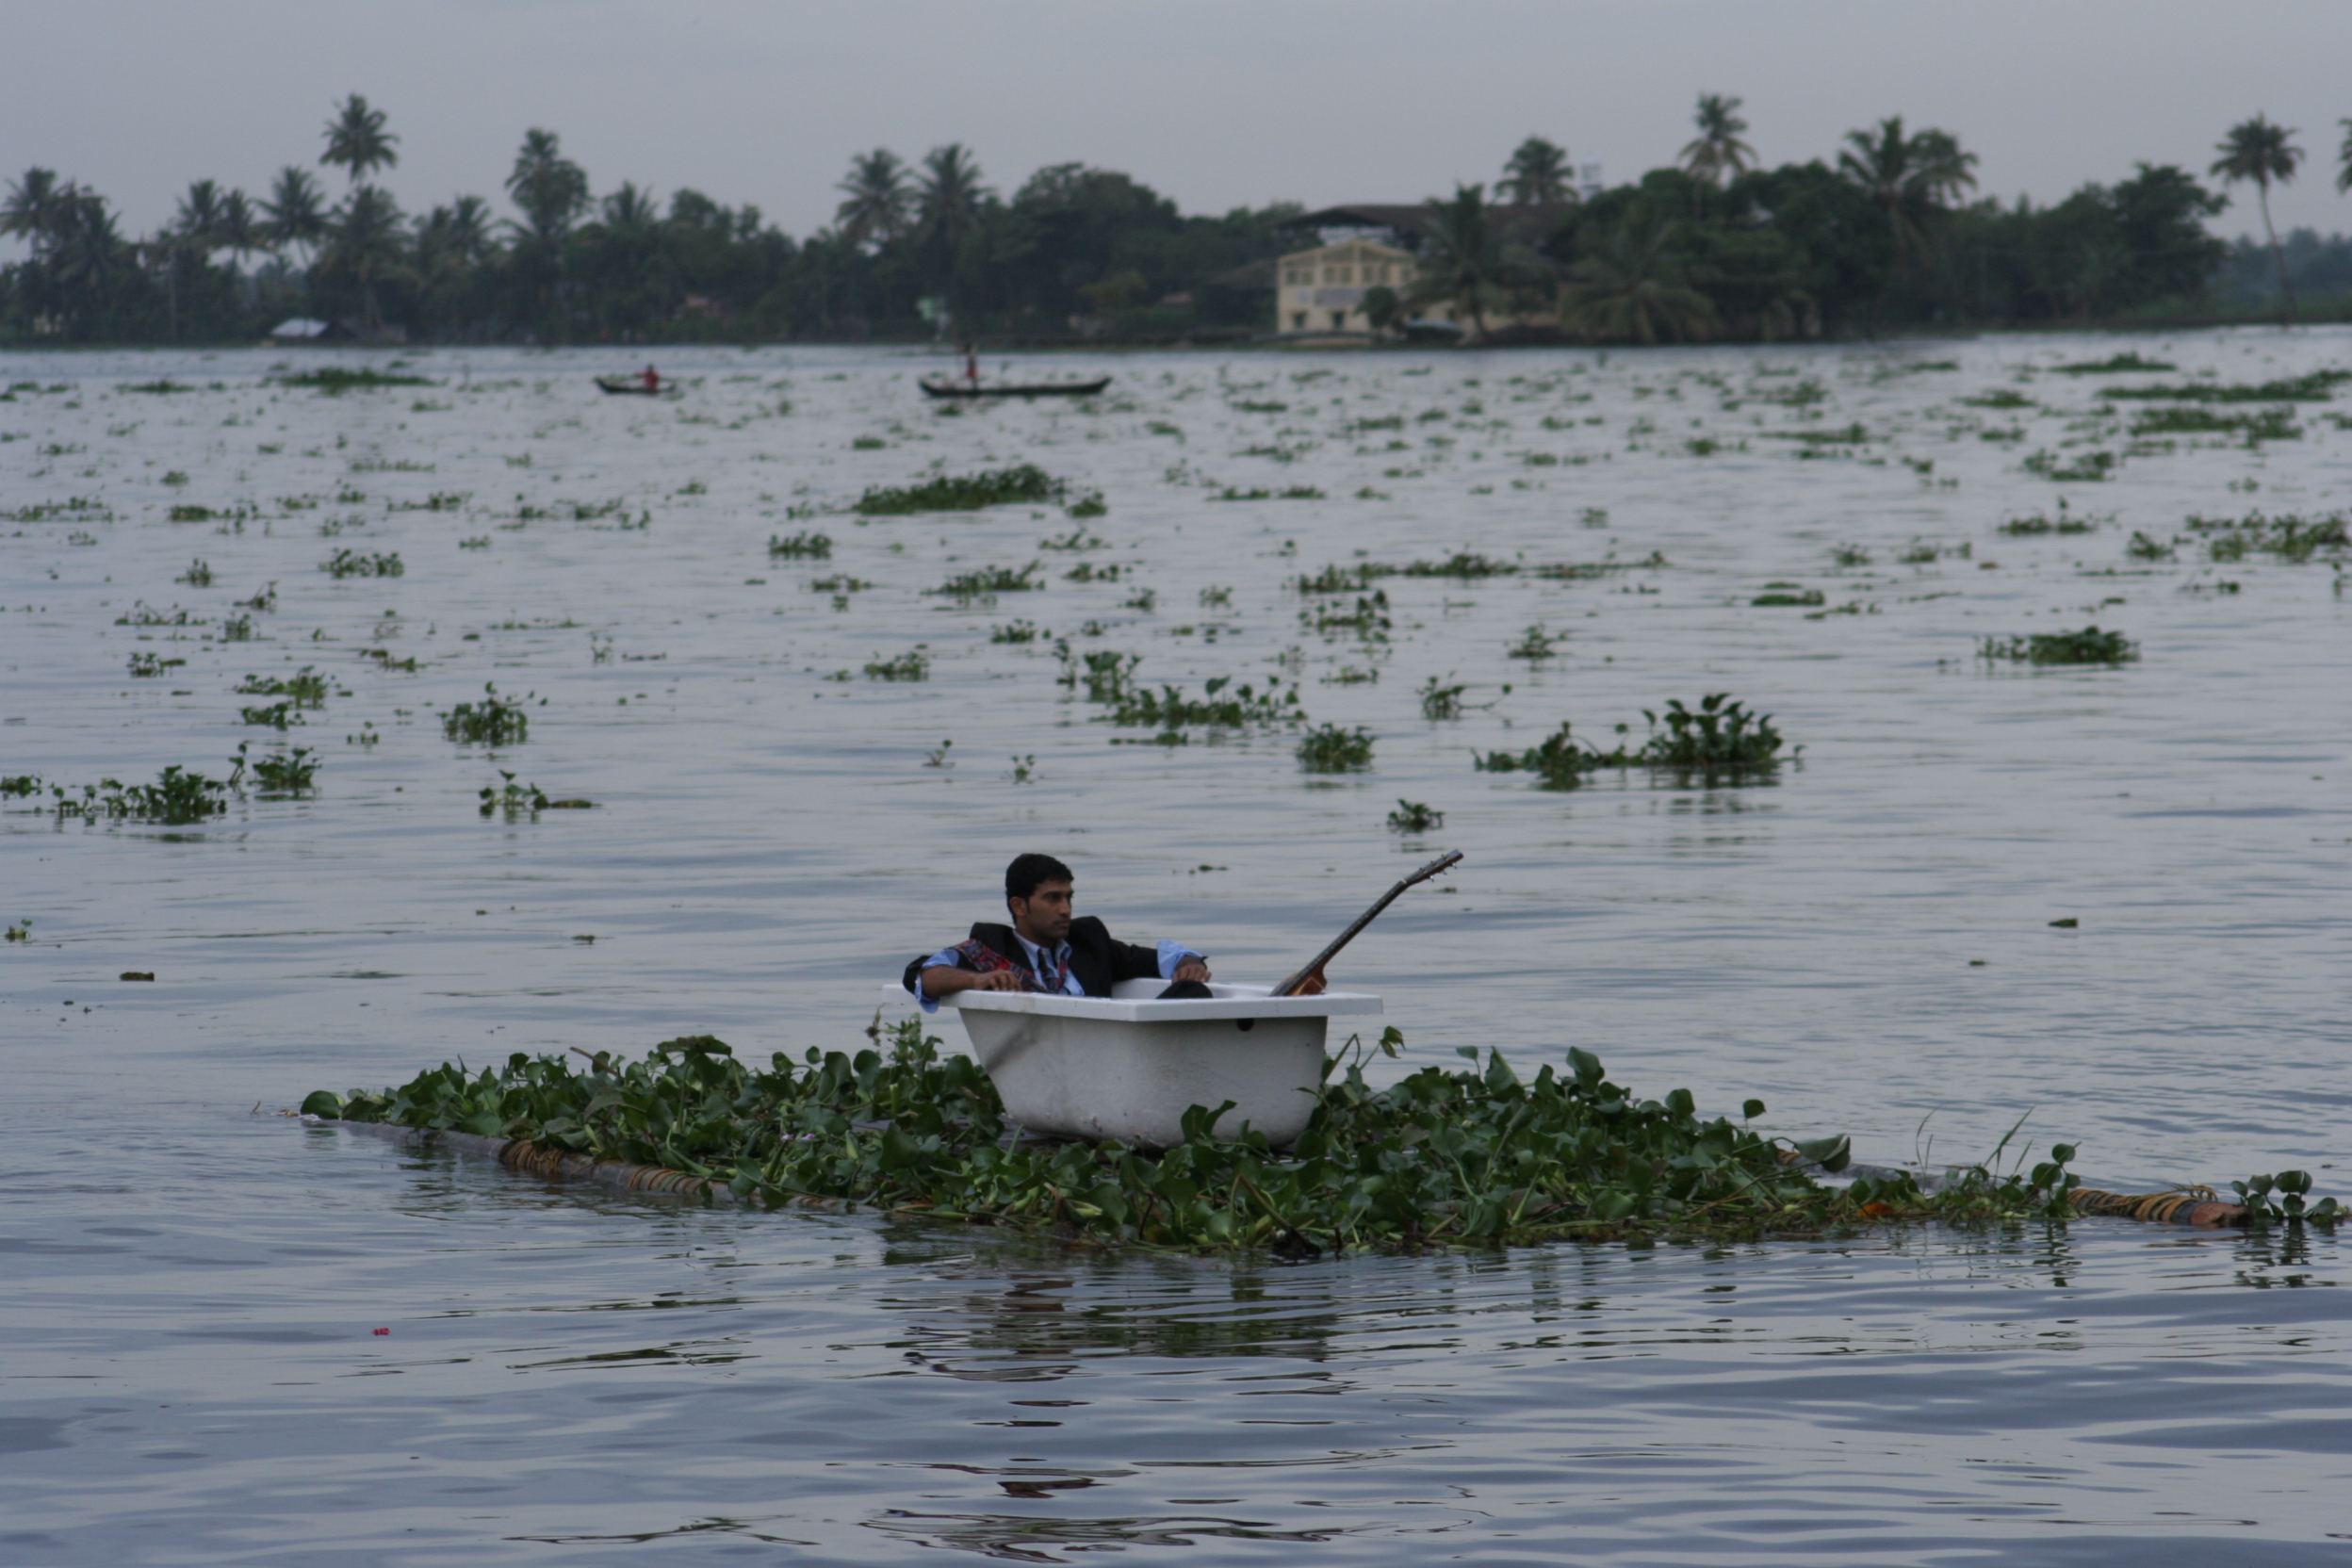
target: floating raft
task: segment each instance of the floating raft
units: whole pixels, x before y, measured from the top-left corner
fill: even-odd
[[[719,1206],[743,1202],[725,1183],[665,1168],[606,1160],[540,1146],[525,1139],[498,1139],[460,1132],[305,1116],[300,1119],[304,1125],[337,1126],[419,1150],[441,1149],[489,1159],[510,1169],[547,1180],[578,1180],[630,1193],[687,1198]],[[2244,1206],[2219,1199],[2210,1187],[2191,1186],[2145,1195],[2121,1194],[2081,1186],[2069,1193],[2069,1202],[2083,1215],[2214,1229],[2246,1225],[2247,1215]],[[1892,1168],[1850,1167],[1860,1175],[1896,1175]],[[802,1200],[815,1207],[833,1207],[840,1200],[811,1198]]]
[[[2200,1228],[2240,1227],[2248,1223],[2245,1206],[2220,1198],[2209,1186],[2190,1185],[2150,1194],[2124,1194],[2081,1185],[2070,1190],[2067,1200],[2077,1211],[2087,1216],[2119,1217],[2150,1222],[2185,1224]],[[1934,1193],[1948,1178],[1943,1174],[1858,1164],[1847,1166],[1847,1174],[1882,1180],[1910,1175],[1923,1192]]]
[[[2119,1194],[2093,1188],[2075,1187],[2068,1195],[2070,1203],[2081,1213],[2149,1221],[2180,1223],[2204,1228],[2244,1226],[2248,1222],[2245,1206],[2221,1199],[2209,1187],[2192,1186],[2148,1195]]]
[[[526,1139],[499,1139],[450,1130],[418,1129],[389,1123],[342,1120],[305,1116],[304,1124],[341,1127],[380,1136],[400,1145],[421,1150],[440,1149],[493,1160],[510,1169],[548,1180],[584,1181],[621,1191],[689,1198],[715,1204],[732,1204],[741,1201],[726,1183],[664,1168],[608,1160],[541,1146]]]

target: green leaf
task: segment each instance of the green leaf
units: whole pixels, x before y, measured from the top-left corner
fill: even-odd
[[[1850,1138],[1840,1135],[1799,1142],[1794,1146],[1802,1157],[1833,1174],[1843,1171],[1851,1162]]]
[[[321,1089],[313,1092],[305,1098],[301,1106],[301,1114],[334,1119],[341,1119],[343,1107],[342,1098],[335,1092]]]

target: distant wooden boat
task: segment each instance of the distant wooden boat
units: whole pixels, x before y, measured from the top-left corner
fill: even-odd
[[[642,375],[596,376],[596,383],[605,394],[624,395],[658,396],[676,392],[678,388],[676,380],[662,377],[652,387],[646,384]]]
[[[1021,384],[993,384],[945,378],[924,378],[919,384],[925,396],[937,399],[1026,398],[1046,397],[1084,397],[1101,394],[1113,379],[1107,376],[1090,381]]]

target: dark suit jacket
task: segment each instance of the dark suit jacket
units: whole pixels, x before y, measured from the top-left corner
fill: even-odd
[[[1073,920],[1069,939],[1072,953],[1070,968],[1088,996],[1108,997],[1116,981],[1160,977],[1157,949],[1116,941],[1099,918],[1090,916]],[[1030,969],[1026,954],[1010,925],[981,922],[971,927],[971,937],[1024,972]],[[908,992],[914,993],[928,953],[909,962],[902,980]],[[959,960],[957,968],[974,967]]]

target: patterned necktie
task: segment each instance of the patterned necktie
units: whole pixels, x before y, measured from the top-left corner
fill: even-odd
[[[1068,959],[1039,946],[1033,951],[1037,965],[1034,972],[1040,990],[1050,994],[1058,994],[1066,991],[1068,976]]]

